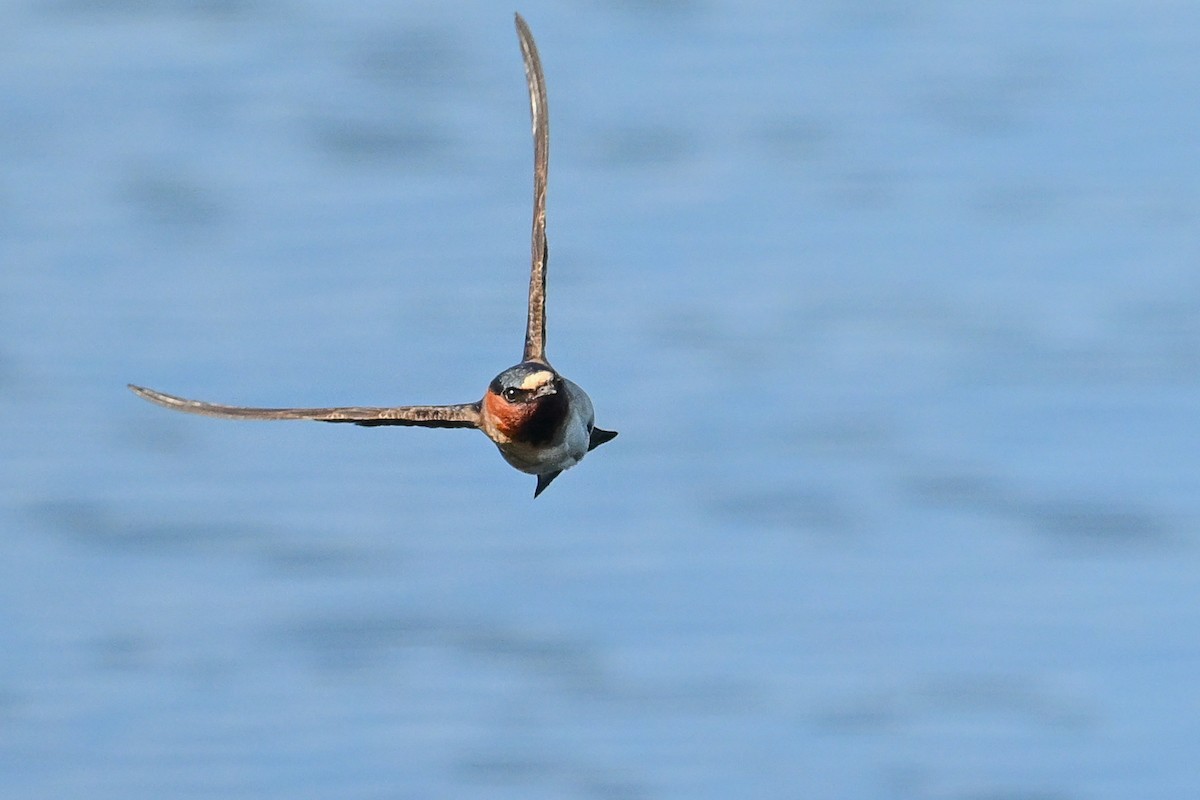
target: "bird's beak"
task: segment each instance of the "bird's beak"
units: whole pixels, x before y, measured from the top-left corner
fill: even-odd
[[[537,388],[533,394],[534,399],[540,398],[545,396],[552,395],[557,393],[557,388],[554,381],[550,381]]]

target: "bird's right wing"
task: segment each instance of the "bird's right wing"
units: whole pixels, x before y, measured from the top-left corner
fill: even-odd
[[[220,418],[262,420],[310,420],[340,423],[351,423],[363,426],[412,426],[442,428],[478,428],[480,423],[480,403],[387,407],[276,408],[255,408],[216,404],[182,398],[131,384],[130,389],[140,397],[170,409],[195,414]]]

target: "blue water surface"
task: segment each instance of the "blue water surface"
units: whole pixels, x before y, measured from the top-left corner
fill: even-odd
[[[51,0],[4,4],[0,20],[0,796],[27,800],[173,798],[773,798],[1079,800],[1195,797],[1200,784],[1200,9],[1195,3],[604,0],[525,5],[548,75],[552,133],[550,355],[558,368],[591,391],[601,425],[622,433],[541,496],[475,432],[220,421],[165,412],[127,393],[127,381],[220,402],[266,406],[468,402],[521,353],[531,191],[528,103],[510,9],[482,1],[321,3],[310,0]]]

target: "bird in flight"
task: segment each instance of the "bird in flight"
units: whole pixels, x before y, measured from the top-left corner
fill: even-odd
[[[182,398],[132,384],[128,387],[141,398],[174,410],[220,418],[262,420],[311,420],[369,426],[414,426],[438,428],[474,428],[482,431],[495,443],[504,459],[516,469],[537,476],[535,498],[562,472],[580,462],[587,453],[614,438],[618,433],[595,427],[592,401],[580,387],[558,373],[545,358],[545,300],[547,255],[546,216],[549,140],[547,97],[540,58],[530,29],[519,13],[514,17],[529,90],[534,151],[534,193],[528,314],[522,361],[494,377],[481,400],[462,404],[383,407],[259,408],[223,405]]]

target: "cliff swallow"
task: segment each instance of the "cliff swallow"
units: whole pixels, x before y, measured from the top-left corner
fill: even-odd
[[[534,152],[534,200],[527,323],[522,361],[500,373],[489,385],[481,401],[461,404],[384,407],[256,408],[222,405],[187,399],[130,384],[129,389],[142,398],[174,410],[221,418],[266,420],[301,419],[354,424],[362,426],[409,426],[480,429],[495,443],[504,459],[515,469],[537,476],[535,498],[562,472],[580,462],[588,452],[615,437],[617,433],[595,427],[593,406],[586,392],[552,368],[545,354],[545,292],[547,253],[545,206],[547,188],[549,139],[547,98],[542,68],[534,39],[524,19],[517,13],[515,20],[529,91]]]

